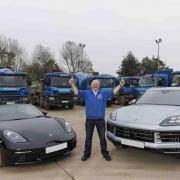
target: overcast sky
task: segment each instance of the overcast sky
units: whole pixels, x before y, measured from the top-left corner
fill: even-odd
[[[160,58],[165,61],[167,65],[177,70],[180,69],[180,0],[0,0],[0,33],[9,37],[17,39],[30,54],[34,47],[39,43],[50,48],[58,60],[60,59],[60,55],[59,51],[65,41],[70,40],[74,41],[78,43],[81,42],[86,44],[85,50],[93,63],[95,70],[104,73],[110,73],[115,75],[115,73],[123,58],[127,53],[128,51],[132,51],[139,60],[146,56],[152,57],[152,55],[157,56],[157,45],[154,41],[159,38],[164,39],[160,45]]]

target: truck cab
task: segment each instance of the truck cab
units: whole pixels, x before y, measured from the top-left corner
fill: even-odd
[[[141,79],[137,76],[130,76],[128,77],[119,77],[119,82],[122,78],[125,82],[125,84],[123,88],[118,92],[117,97],[117,101],[119,105],[126,105],[132,100],[137,98],[138,97],[138,93],[136,89],[138,87],[139,79]]]
[[[167,70],[154,73],[150,73],[146,75],[140,77],[139,84],[138,88],[137,86],[137,90],[139,94],[139,95],[143,94],[145,91],[152,87],[167,87],[171,86],[172,80],[172,71],[174,70],[169,69],[171,70]]]
[[[62,107],[68,106],[71,110],[74,106],[74,99],[73,101],[74,96],[70,85],[69,83],[69,79],[71,79],[71,75],[70,75],[66,73],[59,72],[55,72],[53,73],[49,73],[45,74],[43,78],[38,82],[33,82],[31,88],[31,100],[33,104],[38,104],[46,109],[50,109],[50,107],[55,106],[64,106]]]
[[[30,80],[28,77],[27,73],[23,72],[15,72],[10,69],[5,68],[1,68],[3,69],[0,69],[0,104],[13,103],[27,103],[28,101],[29,90]]]
[[[175,87],[179,87],[180,85],[180,71],[176,71],[172,73],[172,85],[170,86]]]

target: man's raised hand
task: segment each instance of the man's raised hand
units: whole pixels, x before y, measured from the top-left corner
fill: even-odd
[[[120,86],[123,87],[125,84],[125,82],[123,78],[120,82]]]

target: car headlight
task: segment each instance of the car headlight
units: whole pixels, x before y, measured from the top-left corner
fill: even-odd
[[[28,141],[23,137],[17,133],[13,131],[8,130],[4,130],[6,131],[3,131],[3,134],[6,139],[12,142],[19,143],[23,143]]]
[[[72,128],[70,124],[66,121],[65,123],[66,127],[66,128],[69,133],[72,132]]]
[[[109,118],[113,121],[115,121],[117,116],[117,111],[113,111],[110,115],[110,117]]]
[[[180,126],[180,115],[174,115],[176,116],[171,116],[162,121],[159,125],[162,126]]]

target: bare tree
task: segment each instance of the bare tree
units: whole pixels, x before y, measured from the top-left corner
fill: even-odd
[[[17,71],[21,69],[22,67],[23,61],[25,60],[25,56],[24,49],[19,45],[18,41],[14,39],[8,38],[5,36],[1,35],[0,38],[0,64],[1,66],[10,67],[16,70]]]
[[[37,76],[36,74],[37,79],[41,78],[44,74],[52,71],[56,63],[55,62],[54,56],[48,47],[45,47],[40,44],[36,46],[32,54],[32,67],[34,67],[34,71],[32,68],[32,73],[37,74]]]
[[[80,71],[88,73],[93,71],[92,64],[92,63],[87,56],[85,52],[83,55],[83,59],[82,57],[82,53],[80,48],[75,42],[71,41],[67,41],[63,46],[61,52],[61,57],[62,55],[64,65],[67,67],[69,73],[70,72],[76,72]]]

